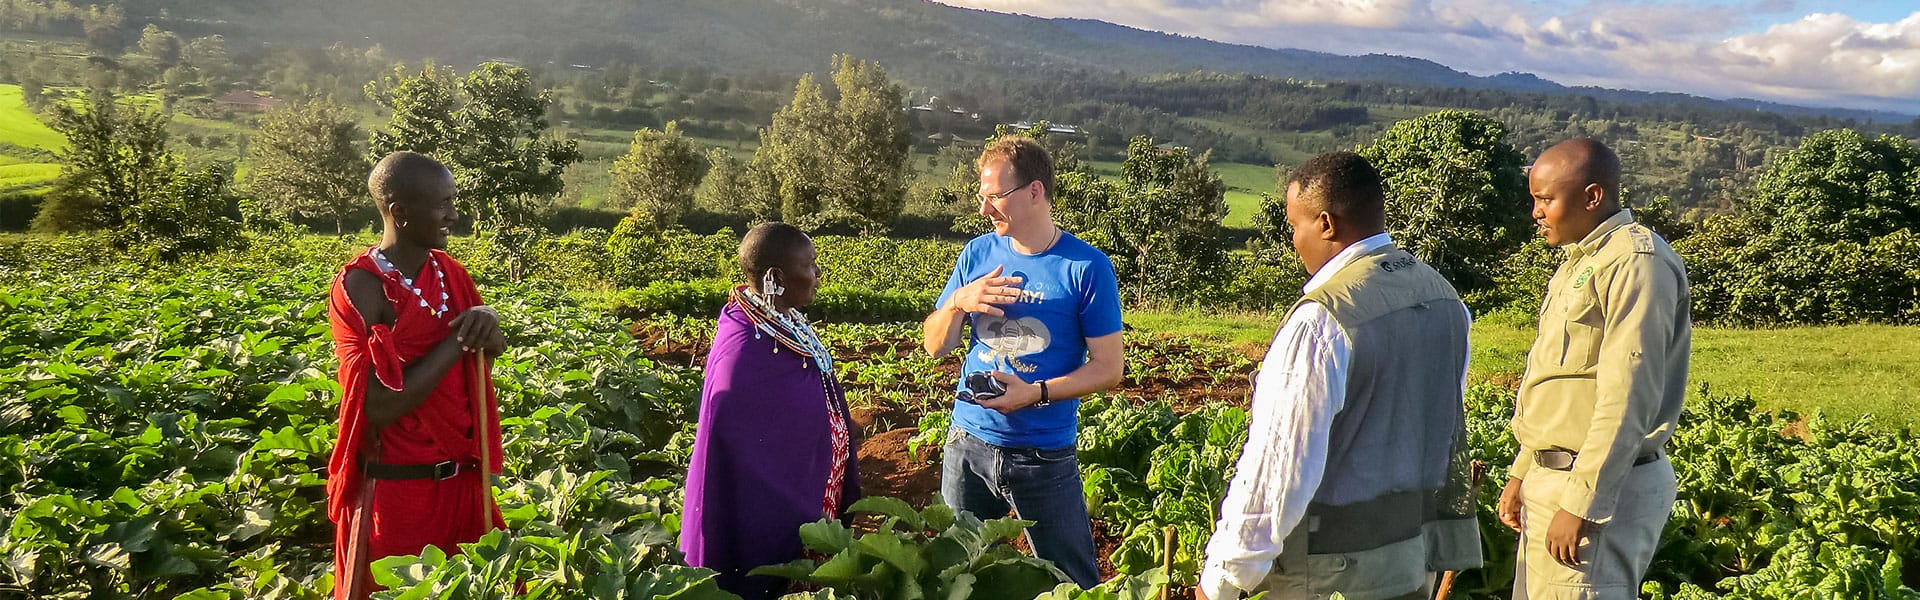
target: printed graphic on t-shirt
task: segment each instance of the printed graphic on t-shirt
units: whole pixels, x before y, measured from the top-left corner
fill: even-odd
[[[976,358],[985,364],[994,365],[1005,365],[1021,373],[1032,373],[1037,367],[1018,358],[1043,352],[1050,346],[1052,339],[1050,331],[1042,321],[1033,317],[1011,319],[1001,316],[983,314],[978,316],[975,325],[981,343],[976,346]]]

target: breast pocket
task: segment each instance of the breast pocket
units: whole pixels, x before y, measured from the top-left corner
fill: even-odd
[[[1597,362],[1602,335],[1601,327],[1604,323],[1604,316],[1597,299],[1581,290],[1572,298],[1568,299],[1568,307],[1565,318],[1561,366],[1570,369],[1585,369],[1593,367]]]

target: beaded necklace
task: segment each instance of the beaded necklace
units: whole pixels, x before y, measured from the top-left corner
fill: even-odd
[[[744,312],[756,328],[755,337],[760,338],[762,333],[773,338],[778,344],[804,356],[808,356],[819,370],[830,378],[833,371],[833,363],[829,350],[801,313],[795,309],[779,311],[762,295],[743,285],[734,289],[730,300]]]
[[[393,272],[400,275],[403,283],[418,300],[420,306],[430,311],[435,317],[439,317],[448,311],[450,296],[447,290],[446,277],[437,260],[430,252],[425,267],[431,267],[441,288],[440,299],[437,307],[429,304],[424,293],[413,278],[408,278],[398,270],[379,247],[371,247],[368,254],[376,263],[383,272]],[[427,270],[423,266],[422,273]]]

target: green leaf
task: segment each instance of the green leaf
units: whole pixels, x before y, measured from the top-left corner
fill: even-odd
[[[917,579],[926,566],[925,560],[921,557],[917,548],[909,546],[894,534],[885,532],[866,534],[853,543],[853,549],[878,558],[897,569],[911,579]]]
[[[90,548],[85,557],[85,562],[117,570],[127,570],[130,566],[130,556],[122,544],[114,542],[97,544]]]
[[[274,520],[278,513],[277,509],[270,505],[258,505],[248,507],[242,512],[240,521],[234,528],[229,535],[222,537],[235,541],[244,541],[252,538],[271,529]]]
[[[976,576],[966,573],[957,574],[950,582],[941,597],[947,600],[967,600],[973,593]]]
[[[807,581],[817,569],[816,563],[806,559],[797,559],[787,563],[775,565],[766,565],[754,568],[747,574],[758,576],[770,576],[779,577],[793,581]]]
[[[976,571],[975,598],[1032,598],[1055,588],[1068,579],[1049,563],[1036,559],[1023,557],[998,561]]]
[[[721,590],[718,586],[715,572],[710,569],[675,565],[662,565],[634,577],[625,590],[625,598],[640,599],[652,598],[660,600],[740,600],[739,596]]]
[[[927,507],[920,512],[923,521],[926,529],[934,531],[944,531],[953,525],[955,518],[955,511],[943,502],[941,498],[937,493]]]
[[[803,545],[808,549],[828,555],[838,554],[847,550],[853,541],[853,531],[842,525],[838,520],[823,518],[818,521],[800,526],[799,533]]]
[[[965,565],[974,558],[974,554],[969,552],[960,542],[952,538],[943,536],[935,538],[926,544],[923,554],[928,564],[928,569],[937,573],[945,571],[958,565]]]
[[[1009,540],[1022,534],[1026,528],[1032,526],[1035,522],[1008,517],[985,521],[982,525],[980,534],[983,540],[988,543]]]
[[[927,523],[908,503],[897,498],[875,496],[862,498],[849,507],[849,512],[862,512],[875,513],[897,518],[906,523],[916,530],[923,530],[927,528]]]
[[[811,580],[823,583],[848,582],[866,573],[859,553],[853,552],[845,552],[837,555],[818,566],[809,576]]]

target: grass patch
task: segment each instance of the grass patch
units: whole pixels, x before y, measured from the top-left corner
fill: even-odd
[[[11,193],[51,185],[58,177],[61,166],[54,164],[32,163],[0,165],[0,193]]]
[[[1228,187],[1225,197],[1229,212],[1223,220],[1223,225],[1232,228],[1252,228],[1260,207],[1260,192],[1271,193],[1275,187],[1275,172],[1273,167],[1241,163],[1211,163],[1210,165]],[[1090,169],[1096,175],[1107,180],[1119,180],[1123,163],[1118,161],[1086,161]]]
[[[65,146],[66,140],[63,135],[44,124],[34,112],[25,104],[20,85],[0,85],[0,140],[20,146],[48,150],[57,150]]]
[[[1273,167],[1241,163],[1220,163],[1211,165],[1229,188],[1225,197],[1229,212],[1223,223],[1228,227],[1251,228],[1260,209],[1260,193],[1273,193],[1276,188],[1276,174]]]
[[[1808,415],[1817,410],[1837,419],[1870,418],[1875,425],[1883,428],[1920,427],[1920,412],[1912,407],[1916,395],[1910,382],[1920,379],[1920,363],[1910,359],[1920,352],[1920,338],[1911,327],[1884,325],[1855,325],[1774,329],[1695,328],[1689,385],[1708,384],[1715,392],[1751,394],[1763,410],[1792,410]],[[1221,341],[1254,352],[1262,352],[1281,323],[1280,316],[1241,314],[1212,315],[1195,312],[1133,312],[1125,320],[1143,333],[1194,336]],[[1525,357],[1534,336],[1534,324],[1524,318],[1495,314],[1475,321],[1471,334],[1473,353],[1469,378],[1516,384],[1525,367]]]

